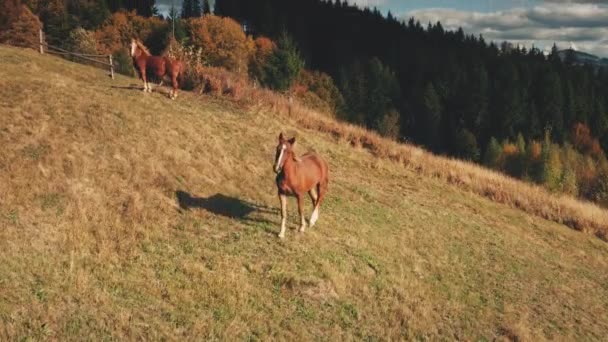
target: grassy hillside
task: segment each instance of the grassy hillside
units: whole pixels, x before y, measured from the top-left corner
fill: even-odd
[[[29,51],[0,46],[0,339],[80,340],[145,339],[189,340],[216,339],[267,340],[510,339],[603,339],[608,328],[608,244],[597,238],[492,201],[374,155],[362,148],[353,148],[348,141],[301,127],[294,118],[270,113],[261,107],[245,108],[231,102],[185,93],[176,102],[159,93],[145,94],[131,87],[140,83],[120,76],[113,82],[100,70]],[[277,239],[280,221],[272,165],[277,136],[281,129],[298,134],[300,152],[315,150],[327,158],[331,171],[330,190],[317,226],[298,235],[295,202],[289,201],[290,218],[286,240]]]

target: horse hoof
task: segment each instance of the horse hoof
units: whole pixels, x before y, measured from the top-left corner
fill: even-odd
[[[283,234],[279,234],[278,237],[280,239],[284,239],[285,237],[285,235]]]

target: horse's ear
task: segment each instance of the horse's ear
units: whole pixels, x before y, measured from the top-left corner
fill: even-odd
[[[293,146],[296,142],[296,138],[294,137],[288,140],[289,144]]]
[[[286,140],[285,139],[283,133],[281,132],[279,136],[279,142],[282,143]]]

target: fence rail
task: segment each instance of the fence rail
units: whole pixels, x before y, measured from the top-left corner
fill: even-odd
[[[85,54],[81,53],[72,52],[56,46],[48,44],[44,42],[44,33],[41,28],[39,32],[39,50],[41,54],[48,53],[58,55],[67,56],[71,56],[75,57],[109,67],[110,75],[113,80],[114,78],[114,66],[113,62],[112,55]]]

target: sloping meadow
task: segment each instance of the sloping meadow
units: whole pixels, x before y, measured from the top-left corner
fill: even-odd
[[[28,51],[0,46],[0,307],[0,340],[164,339],[171,340],[230,339],[266,340],[357,339],[397,340],[426,339],[602,339],[608,326],[608,245],[596,237],[566,228],[562,223],[596,235],[605,228],[606,213],[595,206],[552,194],[469,164],[437,157],[409,145],[401,145],[305,109],[275,94],[252,88],[238,100],[183,92],[178,101],[169,101],[164,88],[145,95],[138,80],[118,76],[113,82],[102,71]],[[295,203],[291,201],[286,241],[277,239],[280,221],[272,164],[279,131],[298,136],[297,151],[315,150],[330,162],[330,190],[316,227],[298,235]]]

